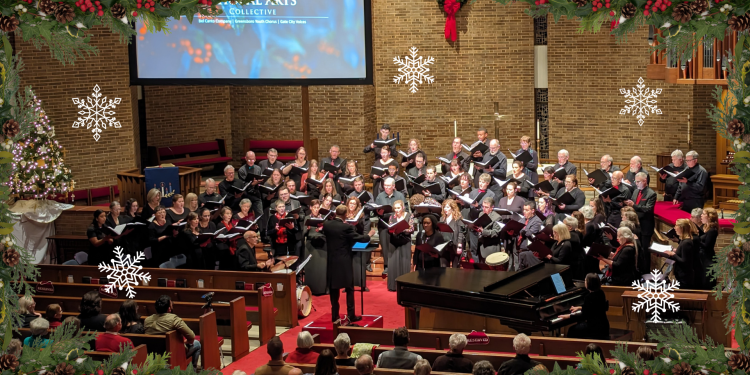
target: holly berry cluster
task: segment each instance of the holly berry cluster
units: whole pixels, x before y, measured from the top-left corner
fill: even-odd
[[[602,1],[603,0],[594,0],[592,4],[593,5],[592,10],[594,12],[595,12],[605,7],[608,8],[610,8],[610,0],[604,0],[604,4]]]
[[[33,0],[19,0],[24,3],[31,4],[33,3]]]
[[[79,7],[82,12],[92,12],[92,13],[96,11],[96,14],[101,17],[105,14],[102,9],[102,5],[101,5],[99,0],[97,0],[92,4],[91,0],[79,0],[75,2],[75,6]]]
[[[142,9],[140,8],[145,8],[147,12],[148,11],[154,12],[155,10],[155,4],[154,0],[145,0],[145,2],[142,0],[136,0],[137,2],[137,8]]]
[[[655,3],[651,0],[648,0],[646,4],[646,8],[643,13],[646,17],[650,14],[649,9],[650,7],[651,11],[651,12],[655,13],[658,11],[665,11],[667,7],[671,6],[672,2],[668,0],[656,0]]]
[[[549,2],[549,0],[535,0],[535,5],[539,5],[548,4]]]
[[[207,6],[212,6],[212,1],[210,0],[199,0],[199,3],[204,5]],[[548,2],[548,0],[536,0],[539,1],[544,1]]]

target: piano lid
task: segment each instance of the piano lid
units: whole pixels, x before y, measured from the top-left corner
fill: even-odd
[[[451,268],[434,268],[412,272],[398,277],[396,281],[400,284],[410,284],[414,287],[423,287],[429,289],[441,289],[470,294],[482,294],[490,297],[502,299],[508,298],[531,287],[548,278],[555,273],[560,273],[569,268],[568,265],[541,263],[533,267],[520,271],[470,270]]]

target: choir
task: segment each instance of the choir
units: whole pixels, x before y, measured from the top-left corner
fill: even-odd
[[[195,269],[270,271],[279,255],[312,256],[306,268],[306,283],[316,295],[329,292],[328,274],[353,265],[327,262],[327,239],[322,232],[323,224],[336,217],[337,206],[344,205],[346,214],[338,219],[351,226],[361,236],[377,234],[389,290],[395,291],[397,277],[414,270],[438,267],[459,267],[463,262],[483,264],[493,253],[506,252],[508,262],[494,269],[521,270],[542,262],[570,265],[567,280],[583,280],[588,273],[600,273],[604,284],[627,285],[650,271],[650,247],[655,225],[654,210],[657,193],[648,187],[650,177],[638,156],[632,157],[627,175],[615,167],[611,155],[601,156],[601,169],[585,175],[598,194],[589,204],[578,185],[577,170],[567,150],[559,150],[555,166],[546,167],[538,176],[539,154],[530,147],[530,136],[520,137],[520,149],[506,158],[497,139],[489,139],[486,129],[477,130],[477,142],[466,146],[460,137],[453,140],[450,152],[431,164],[417,139],[410,139],[405,150],[396,151],[397,143],[387,123],[363,151],[377,156],[370,171],[373,188],[368,192],[356,161],[342,159],[338,145],[330,146],[329,157],[310,161],[303,146],[296,151],[294,160],[286,164],[278,161],[278,151],[268,150],[268,159],[257,162],[254,152],[248,150],[238,171],[229,164],[224,170],[225,179],[219,184],[208,178],[203,194],[172,195],[169,209],[161,205],[161,191],[150,189],[142,206],[131,198],[122,210],[118,202],[112,202],[108,216],[98,209],[87,232],[90,242],[89,263],[95,264],[111,258],[114,247],[121,246],[130,254],[146,249],[148,266],[159,267],[170,261],[173,266]],[[698,211],[697,221],[679,220],[675,226],[677,249],[659,252],[673,265],[675,275],[683,288],[710,288],[714,283],[704,276],[713,259],[719,222],[715,210]],[[666,198],[686,210],[703,208],[702,191],[708,177],[694,150],[685,156],[678,150],[672,153],[672,164],[656,171],[660,180],[666,183]],[[255,245],[260,241],[268,245],[269,261],[259,263],[255,258]]]

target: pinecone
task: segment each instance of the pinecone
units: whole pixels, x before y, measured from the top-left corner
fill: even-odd
[[[626,3],[621,10],[621,15],[627,19],[632,18],[635,14],[637,9],[635,5],[631,3]]]
[[[125,16],[126,12],[126,8],[121,4],[120,3],[116,3],[111,7],[111,11],[114,18],[120,19]]]
[[[677,22],[683,22],[681,23],[687,22],[691,20],[692,12],[692,8],[690,3],[682,3],[677,5],[674,9],[672,16]]]
[[[5,32],[10,32],[14,31],[17,27],[19,25],[20,21],[13,16],[8,17],[6,16],[1,16],[0,19],[0,30],[1,30]]]
[[[160,0],[160,4],[164,7],[168,8],[171,4],[175,2],[175,0]]]
[[[19,362],[16,356],[12,354],[7,354],[0,356],[0,370],[12,370],[19,366]]]
[[[48,15],[50,15],[54,14],[57,4],[51,0],[40,0],[38,4],[38,9]]]
[[[622,371],[622,375],[636,375],[636,371],[632,368],[628,366],[626,366]]]
[[[744,261],[745,256],[743,251],[737,248],[733,248],[735,249],[730,250],[727,256],[728,258],[729,263],[736,267],[743,263]]]
[[[61,363],[56,366],[54,371],[54,375],[74,375],[75,373],[75,368],[69,364],[65,363]]]
[[[111,375],[126,375],[126,371],[121,368],[122,367],[116,367],[111,373]]]
[[[707,1],[708,0],[697,0],[693,2],[692,1],[691,6],[692,10],[694,14],[698,14],[699,15],[705,11],[708,10],[709,5]]]
[[[745,242],[742,246],[742,250],[746,252],[750,252],[750,242]],[[743,136],[743,138],[746,137],[750,137],[750,135],[745,135],[747,136]]]
[[[690,364],[686,363],[687,362],[682,362],[682,363],[675,365],[672,370],[673,375],[692,375],[693,372],[691,367]]]
[[[578,7],[582,7],[586,5],[588,2],[588,0],[573,0],[573,1]]]
[[[12,138],[16,136],[19,132],[20,130],[20,126],[18,122],[13,119],[10,119],[4,123],[2,129],[4,135],[8,138]]]
[[[6,248],[4,252],[3,253],[3,262],[7,265],[11,267],[15,266],[19,263],[20,259],[20,255],[15,249],[11,247],[12,248]]]
[[[731,29],[738,32],[746,30],[750,25],[750,17],[746,14],[741,16],[733,16],[727,21]]]
[[[727,127],[727,131],[731,136],[736,138],[742,136],[744,133],[744,125],[741,121],[737,119],[733,119],[728,123]]]
[[[728,364],[732,370],[743,370],[747,373],[750,368],[750,358],[742,353],[736,353],[731,356],[728,362]]]
[[[75,13],[73,9],[69,4],[65,3],[59,3],[55,10],[55,16],[57,21],[61,23],[68,23],[72,21],[75,17]]]

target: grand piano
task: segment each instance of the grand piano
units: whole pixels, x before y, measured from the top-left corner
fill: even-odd
[[[470,314],[499,319],[500,323],[519,332],[528,333],[542,331],[558,332],[559,328],[582,320],[580,314],[574,314],[568,319],[560,319],[558,315],[567,314],[571,306],[582,306],[587,290],[564,281],[560,274],[570,268],[566,265],[541,263],[522,271],[501,271],[446,268],[435,268],[416,271],[400,276],[397,280],[397,300],[400,305],[409,308],[425,307]],[[418,327],[419,309],[415,309],[417,322]]]

